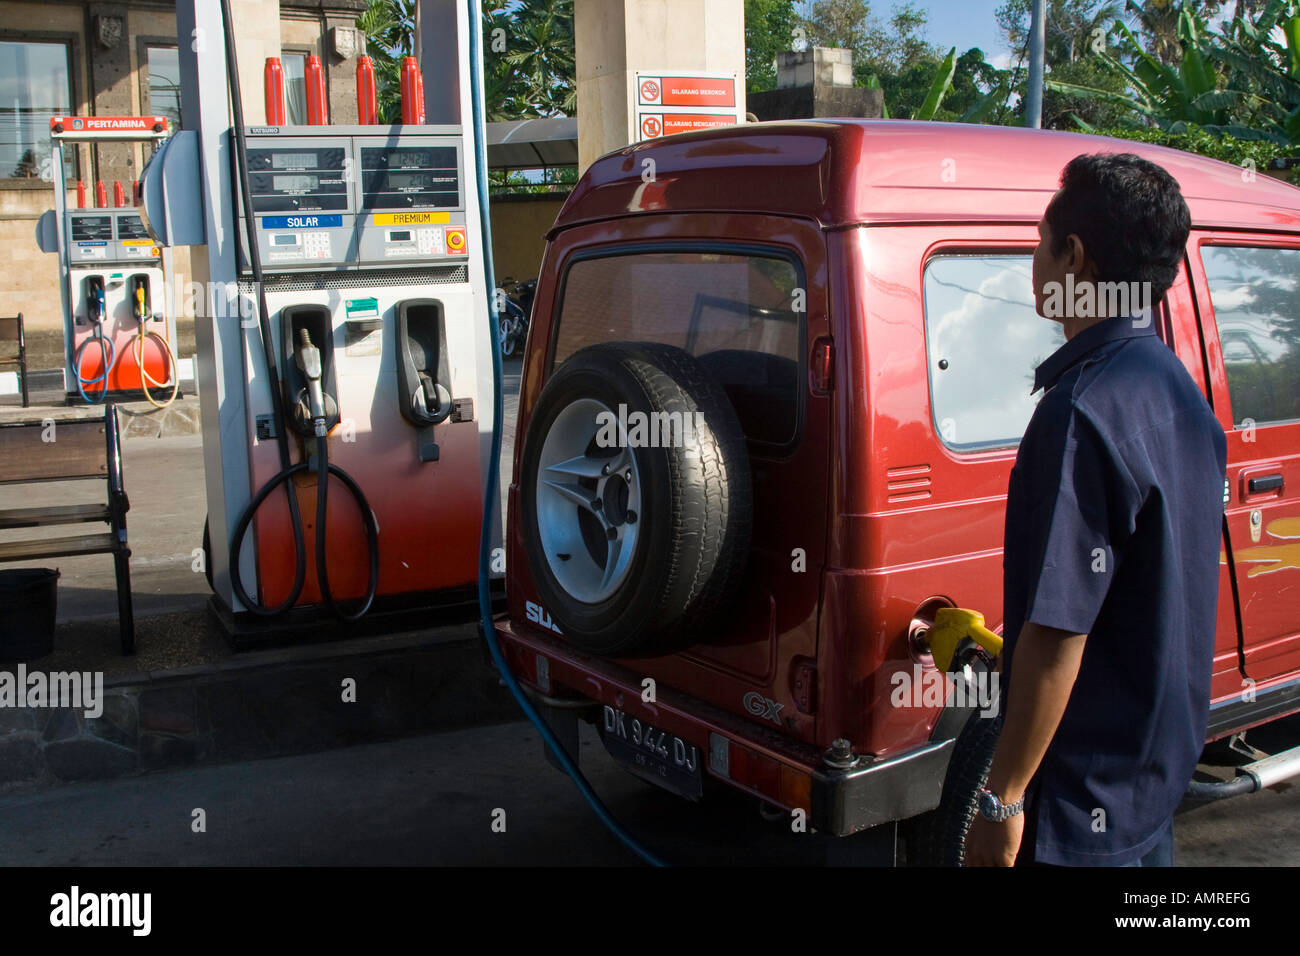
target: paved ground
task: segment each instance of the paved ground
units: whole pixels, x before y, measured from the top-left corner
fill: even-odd
[[[0,798],[0,861],[10,865],[626,865],[638,862],[598,822],[571,782],[543,759],[537,735],[527,723],[513,723],[318,753],[70,786],[29,796]],[[663,859],[681,864],[821,865],[833,841],[818,834],[792,834],[787,823],[761,820],[755,801],[725,793],[695,805],[660,791],[621,771],[607,758],[593,732],[583,726],[582,767],[615,816]],[[1181,866],[1300,865],[1300,787],[1253,794],[1178,815],[1176,861]],[[193,810],[205,811],[206,833],[192,832]],[[493,831],[494,811],[505,811],[505,833]]]

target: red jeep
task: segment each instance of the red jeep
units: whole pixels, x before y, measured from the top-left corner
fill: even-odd
[[[699,798],[705,775],[787,810],[805,810],[810,826],[839,836],[911,818],[909,859],[955,862],[993,749],[974,680],[990,662],[968,641],[938,670],[928,640],[939,608],[969,608],[1000,621],[1005,493],[1019,438],[1033,410],[1033,367],[1063,343],[1061,326],[1036,315],[1029,271],[1037,224],[1068,160],[1083,152],[1137,152],[1177,177],[1194,219],[1183,271],[1154,316],[1161,336],[1204,390],[1228,436],[1229,455],[1209,740],[1300,711],[1300,189],[1254,172],[1170,149],[1058,132],[913,122],[819,120],[743,125],[644,142],[601,157],[584,174],[548,234],[524,361],[508,515],[508,612],[495,624],[511,667],[556,725],[576,741],[575,713],[595,722],[610,753],[630,769],[686,797]],[[1298,750],[1242,770],[1248,789],[1300,772]]]

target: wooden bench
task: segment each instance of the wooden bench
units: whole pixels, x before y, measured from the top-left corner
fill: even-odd
[[[0,562],[32,561],[55,557],[106,553],[114,556],[122,654],[134,653],[134,628],[126,518],[129,505],[123,484],[120,434],[115,405],[107,404],[102,418],[49,420],[45,422],[0,423],[0,485],[97,478],[107,481],[106,504],[66,504],[0,509],[0,529],[31,528],[100,523],[107,524],[110,531],[0,542]]]
[[[28,376],[24,337],[23,316],[20,312],[16,317],[0,317],[0,368],[17,368],[22,403],[23,407],[29,407],[28,386]]]

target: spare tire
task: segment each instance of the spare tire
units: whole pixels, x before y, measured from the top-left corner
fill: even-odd
[[[566,639],[583,650],[604,655],[655,654],[705,640],[740,589],[748,555],[752,523],[752,494],[747,444],[734,411],[721,387],[687,351],[655,343],[619,342],[587,347],[573,354],[549,379],[533,409],[521,461],[520,490],[525,553],[540,603]]]

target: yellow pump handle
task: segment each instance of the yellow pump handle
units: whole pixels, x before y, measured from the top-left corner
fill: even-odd
[[[968,637],[984,648],[995,658],[1001,653],[1003,642],[1001,637],[986,627],[983,615],[978,612],[961,608],[942,608],[937,611],[934,624],[929,631],[927,637],[935,665],[941,671],[948,671],[957,648],[963,639]]]

